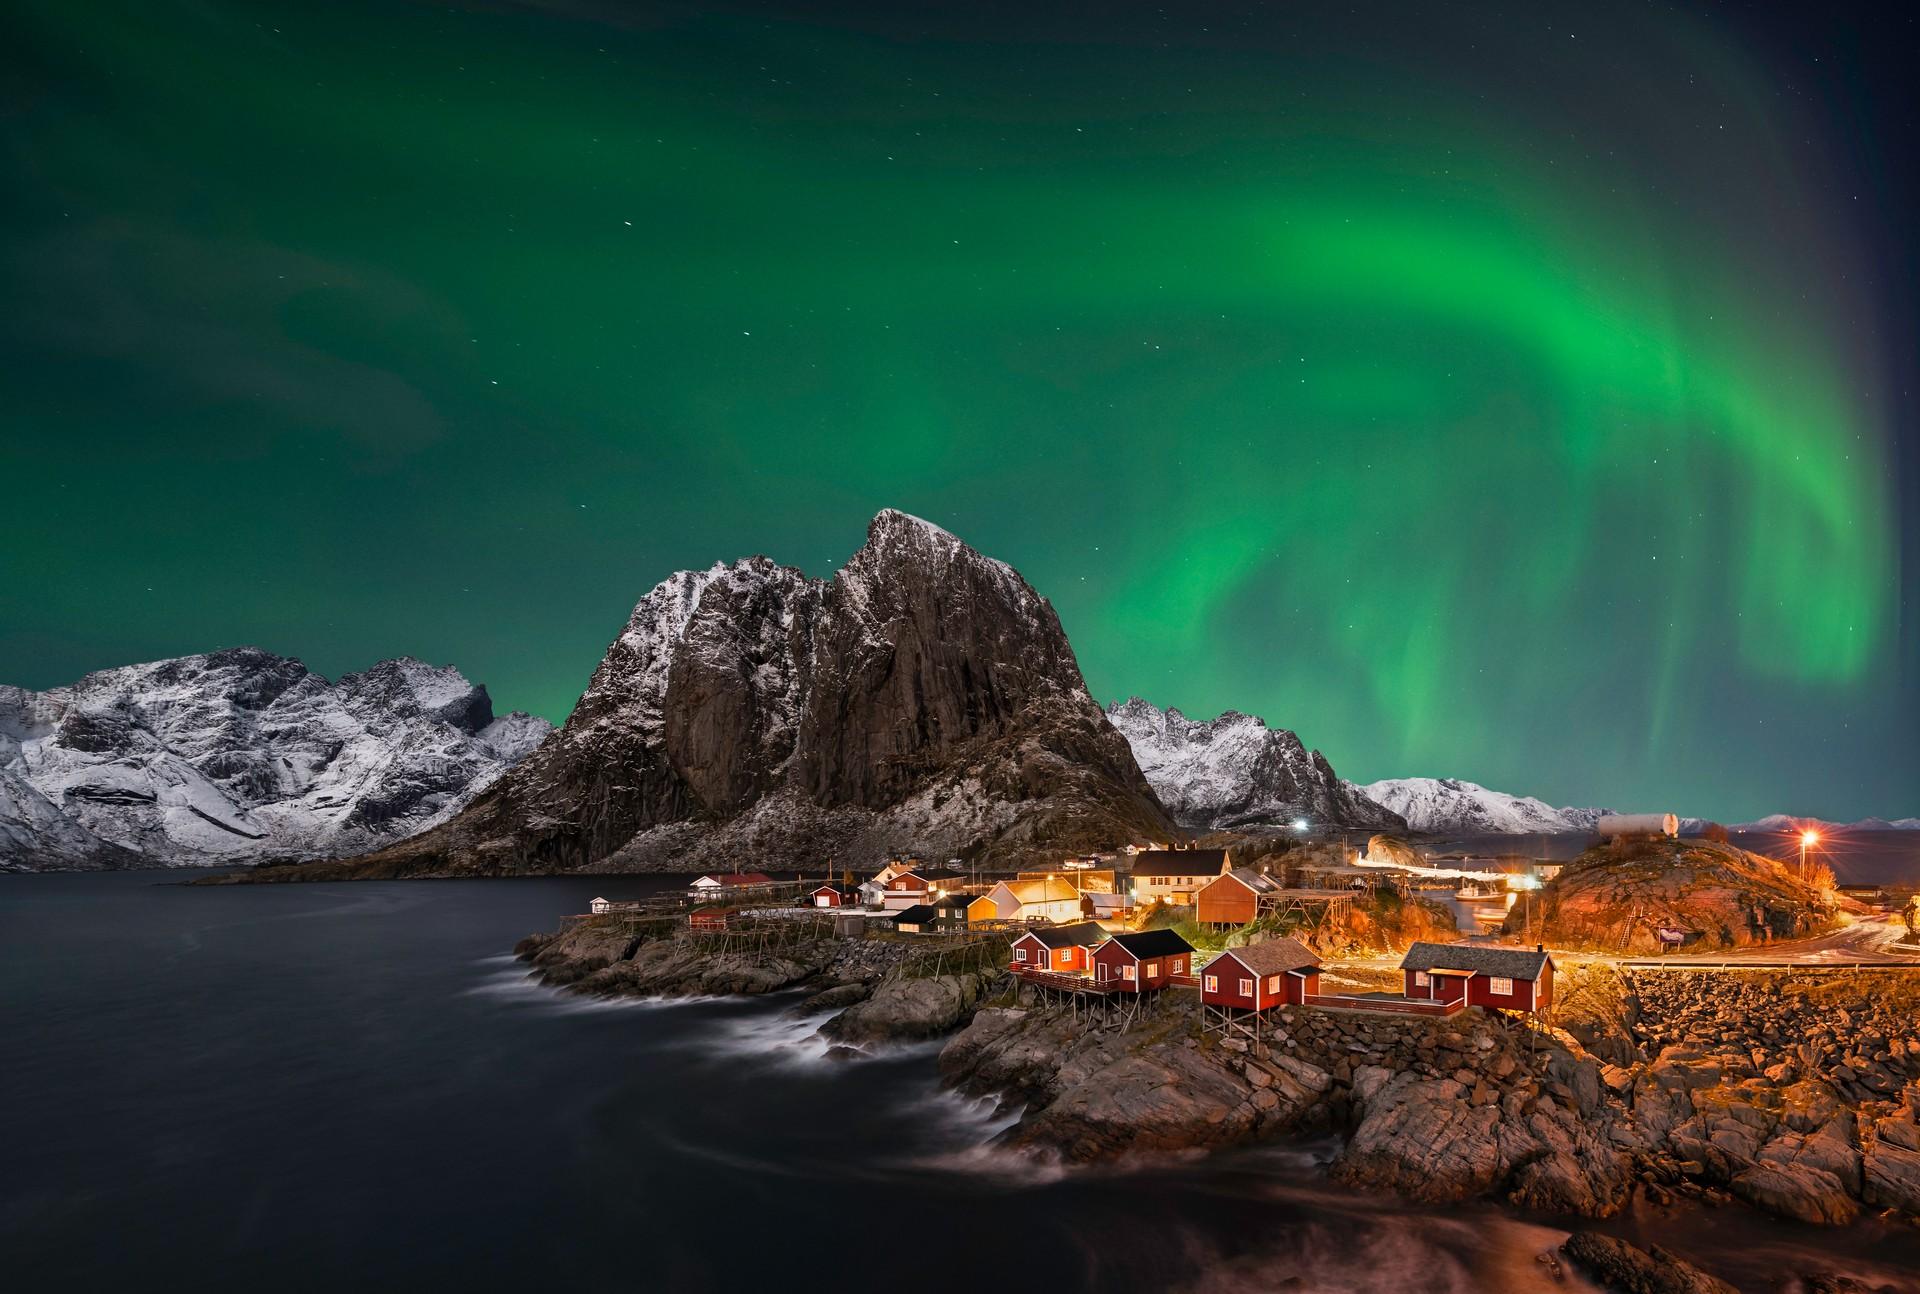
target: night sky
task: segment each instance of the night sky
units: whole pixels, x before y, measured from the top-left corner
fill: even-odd
[[[1323,749],[1344,776],[1455,775],[1552,800],[1714,816],[1920,814],[1920,470],[1915,415],[1913,18],[1861,9],[1542,4],[1293,6],[778,6],[25,2],[0,17],[0,483],[0,680],[43,688],[109,665],[253,642],[334,675],[400,653],[458,665],[508,707],[562,719],[635,600],[672,570],[762,551],[818,576],[847,558],[883,505],[924,515],[1019,568],[1059,609],[1096,696],[1258,713]]]

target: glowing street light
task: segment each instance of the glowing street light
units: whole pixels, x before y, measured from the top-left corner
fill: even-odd
[[[1811,829],[1802,830],[1799,838],[1800,852],[1800,873],[1803,880],[1809,878],[1808,861],[1808,851],[1819,844],[1821,838],[1819,832]]]
[[[1294,820],[1292,827],[1298,833],[1306,833],[1310,828],[1310,822],[1305,818],[1299,818]]]

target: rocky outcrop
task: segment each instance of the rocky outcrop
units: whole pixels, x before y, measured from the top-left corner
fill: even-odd
[[[866,544],[828,581],[811,580],[762,556],[673,576],[641,600],[562,730],[464,812],[431,832],[348,866],[309,868],[290,879],[724,867],[858,866],[899,852],[998,861],[1171,837],[1173,829],[1121,738],[1089,695],[1054,611],[1017,573],[925,522],[888,510],[873,519]]]
[[[1179,826],[1202,831],[1290,825],[1302,817],[1317,826],[1352,829],[1403,830],[1404,821],[1339,778],[1319,751],[1309,751],[1293,731],[1269,728],[1261,719],[1229,710],[1211,721],[1193,721],[1174,708],[1163,710],[1137,697],[1108,707],[1108,717],[1125,738],[1148,781]]]
[[[1325,1072],[1289,1057],[1252,1058],[1245,1053],[1206,1048],[1194,1034],[1191,1010],[1169,1001],[1165,1013],[1137,1031],[1089,1030],[1061,1011],[998,1008],[984,1011],[941,1052],[941,1068],[949,1080],[972,1092],[1014,1094],[1031,1107],[1009,1135],[1014,1144],[1042,1149],[1072,1162],[1089,1162],[1143,1153],[1218,1148],[1272,1136],[1316,1119],[1331,1081]]]
[[[1622,1240],[1588,1231],[1576,1231],[1562,1244],[1560,1252],[1571,1265],[1605,1289],[1622,1294],[1740,1294],[1733,1286],[1724,1283],[1656,1244],[1646,1252]]]
[[[1005,979],[1005,972],[915,976],[892,974],[879,982],[865,999],[849,1007],[823,1025],[823,1033],[835,1040],[854,1043],[888,1040],[916,1040],[946,1035],[970,1020],[982,999],[991,995]]]
[[[1733,948],[1814,933],[1830,927],[1836,914],[1831,899],[1778,861],[1709,839],[1622,839],[1589,849],[1551,881],[1528,909],[1516,908],[1507,918],[1508,933],[1518,933],[1528,921],[1555,946],[1603,948],[1608,951],[1656,952],[1662,947],[1658,931],[1664,927],[1687,935],[1689,949]]]
[[[0,868],[205,865],[360,853],[403,838],[451,815],[528,753],[551,730],[546,721],[518,713],[495,719],[487,692],[452,669],[400,658],[330,682],[298,661],[251,648],[235,649],[91,673],[73,685],[38,693],[0,686]]]

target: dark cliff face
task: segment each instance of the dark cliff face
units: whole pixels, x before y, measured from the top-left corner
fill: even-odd
[[[377,875],[726,866],[798,867],[853,866],[892,850],[991,858],[1170,838],[1173,829],[1125,745],[1087,692],[1057,615],[1018,574],[928,523],[888,510],[871,522],[866,545],[829,581],[813,581],[762,556],[671,577],[641,600],[563,729],[463,813],[431,832],[353,864],[356,873]]]

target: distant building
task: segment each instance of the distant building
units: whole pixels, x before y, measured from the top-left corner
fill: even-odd
[[[919,904],[898,911],[894,917],[894,926],[897,931],[904,933],[927,934],[935,933],[940,929],[939,920],[936,911],[931,905]]]
[[[1161,900],[1178,905],[1190,905],[1197,891],[1210,880],[1231,870],[1230,854],[1226,849],[1156,850],[1139,851],[1134,857],[1131,878],[1131,891],[1136,903],[1143,905]]]
[[[808,897],[810,905],[819,908],[838,908],[850,905],[858,901],[857,891],[849,890],[833,884],[823,884],[810,892]]]
[[[773,879],[770,875],[760,872],[704,875],[695,879],[689,887],[691,895],[695,898],[709,898],[728,891],[773,884]]]
[[[914,872],[900,872],[885,881],[881,905],[888,910],[899,911],[924,903],[931,897],[933,887],[925,878]]]
[[[1215,877],[1202,886],[1195,895],[1195,919],[1200,925],[1237,926],[1251,924],[1263,911],[1277,904],[1283,887],[1272,877],[1242,866]]]
[[[1609,815],[1600,817],[1595,824],[1595,830],[1603,839],[1634,835],[1677,837],[1679,833],[1679,818],[1671,813],[1657,814]]]
[[[975,924],[990,921],[1046,921],[1064,923],[1075,921],[1081,917],[1081,896],[1070,883],[1059,876],[1036,880],[999,882],[986,894],[975,899],[968,908],[969,922]]]
[[[596,897],[590,901],[589,907],[592,914],[604,914],[612,910],[612,902],[604,897]]]
[[[1446,944],[1415,942],[1402,960],[1405,998],[1441,1002],[1463,1000],[1469,1005],[1517,1011],[1541,1011],[1552,1004],[1554,963],[1541,945],[1532,950],[1458,943]]]

